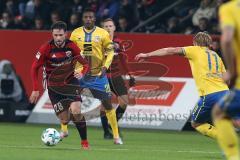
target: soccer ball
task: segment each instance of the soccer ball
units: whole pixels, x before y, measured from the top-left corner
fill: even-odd
[[[61,138],[60,139],[60,134],[56,129],[52,128],[47,128],[49,129],[44,130],[41,136],[41,139],[44,144],[48,146],[53,146],[57,144],[60,140]]]

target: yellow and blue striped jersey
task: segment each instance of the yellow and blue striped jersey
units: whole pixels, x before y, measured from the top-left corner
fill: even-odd
[[[188,58],[192,72],[193,77],[196,83],[198,90],[200,96],[204,96],[213,93],[225,90],[228,90],[228,88],[224,81],[223,82],[222,75],[225,71],[226,73],[225,67],[220,57],[215,52],[211,50],[206,47],[194,46],[191,46],[187,47],[183,47],[183,51],[186,58]]]
[[[114,56],[113,43],[108,32],[105,30],[99,27],[95,26],[94,29],[90,30],[85,29],[84,27],[80,27],[76,29],[71,33],[70,40],[71,40],[78,45],[77,46],[81,49],[81,54],[85,57],[86,57],[89,63],[91,75],[99,75],[101,71],[102,67],[110,68],[109,67],[110,65]],[[77,65],[76,68],[81,68],[81,67],[78,63],[78,67]],[[108,54],[107,55],[107,56],[104,55]]]
[[[220,23],[222,28],[228,26],[233,28],[235,32],[234,33],[233,44],[232,44],[233,46],[236,59],[237,72],[238,76],[235,86],[238,89],[240,89],[240,0],[234,0],[236,1],[231,1],[221,6],[219,11]]]

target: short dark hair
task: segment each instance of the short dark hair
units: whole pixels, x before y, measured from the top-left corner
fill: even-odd
[[[51,29],[51,30],[56,29],[60,29],[58,30],[64,29],[62,30],[67,31],[67,24],[65,22],[61,21],[57,21],[56,23],[52,24]]]
[[[92,12],[94,15],[95,17],[95,11],[94,10],[90,8],[86,8],[85,10],[84,8],[83,14],[88,12]]]

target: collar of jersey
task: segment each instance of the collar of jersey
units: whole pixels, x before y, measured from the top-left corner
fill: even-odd
[[[86,27],[83,27],[83,31],[88,34],[90,34],[95,31],[96,27],[95,25],[94,27],[89,33],[87,29],[84,28]]]

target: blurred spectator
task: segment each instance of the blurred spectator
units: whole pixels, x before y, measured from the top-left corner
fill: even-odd
[[[44,21],[41,17],[37,17],[36,19],[35,17],[34,24],[34,25],[32,29],[37,30],[44,30],[48,29],[44,22]]]
[[[195,33],[207,31],[210,33],[211,33],[211,29],[209,27],[209,20],[207,18],[203,17],[199,19],[199,22],[197,27],[195,31],[193,32]]]
[[[51,24],[57,23],[56,22],[61,20],[61,17],[59,12],[55,11],[53,11],[50,16],[51,16]]]
[[[20,79],[19,78],[16,74],[15,70],[11,62],[7,60],[2,60],[0,64],[0,99],[5,100],[14,100],[15,102],[19,102],[24,99],[24,90],[21,85]]]
[[[4,29],[14,29],[15,27],[14,23],[13,18],[8,12],[3,12],[2,15],[2,19],[0,19],[0,27]]]
[[[211,49],[217,53],[220,57],[222,57],[221,48],[220,49],[220,44],[219,40],[213,40],[211,47]]]
[[[174,0],[0,0],[0,29],[41,29],[39,30],[47,29],[53,23],[59,20],[62,20],[68,22],[70,31],[75,28],[81,23],[81,18],[76,19],[81,16],[84,9],[89,8],[95,11],[97,18],[97,26],[101,20],[110,17],[117,23],[121,32],[127,32],[139,24],[153,16],[175,2]],[[208,31],[214,34],[219,34],[217,11],[221,3],[228,0],[197,0],[195,1],[183,1],[172,9],[142,27],[137,29],[138,32],[157,33],[179,33],[192,34],[198,31],[205,30],[206,22]],[[199,20],[202,18],[207,18],[208,22],[204,20]],[[203,22],[202,25],[198,23]]]
[[[128,22],[132,23],[129,25],[131,26],[136,25],[138,23],[136,6],[133,2],[130,1],[132,0],[121,0],[121,2],[119,12],[119,16],[126,17],[127,17]]]
[[[4,10],[14,16],[17,16],[19,13],[18,9],[18,5],[17,5],[16,1],[12,0],[7,0],[6,5],[6,10]]]
[[[73,3],[71,9],[72,13],[77,13],[81,15],[84,9],[84,5],[85,7],[87,2],[85,1],[87,0],[73,0]]]
[[[70,17],[70,21],[68,25],[68,30],[73,30],[80,26],[79,18],[78,14],[74,13],[76,14],[72,14]]]
[[[139,18],[141,21],[145,20],[150,17],[154,15],[156,13],[157,13],[159,5],[157,5],[157,0],[138,0],[137,5],[138,10]]]
[[[211,5],[212,4],[212,0],[202,0],[200,4],[200,6],[194,14],[192,18],[192,21],[194,26],[198,26],[200,21],[199,20],[200,18],[204,18],[203,17],[208,19],[209,20],[210,20],[215,17],[216,12],[216,8]]]
[[[115,19],[117,16],[119,9],[119,5],[118,0],[101,0],[99,8],[97,12],[97,18],[100,18],[100,20],[104,19],[109,18]]]
[[[176,33],[180,32],[180,27],[178,25],[178,19],[176,17],[172,17],[168,20],[166,30],[167,33]]]
[[[29,1],[26,5],[25,11],[25,15],[27,18],[34,19],[36,17],[42,17],[43,19],[48,21],[50,16],[49,16],[51,9],[51,7],[49,3],[45,2],[42,0],[29,0]]]
[[[99,5],[99,1],[97,0],[87,0],[87,3],[86,8],[89,8],[96,12],[97,12]]]
[[[121,32],[129,32],[131,28],[130,27],[128,23],[126,18],[124,17],[120,17],[118,21],[118,26],[119,24],[118,31]]]

